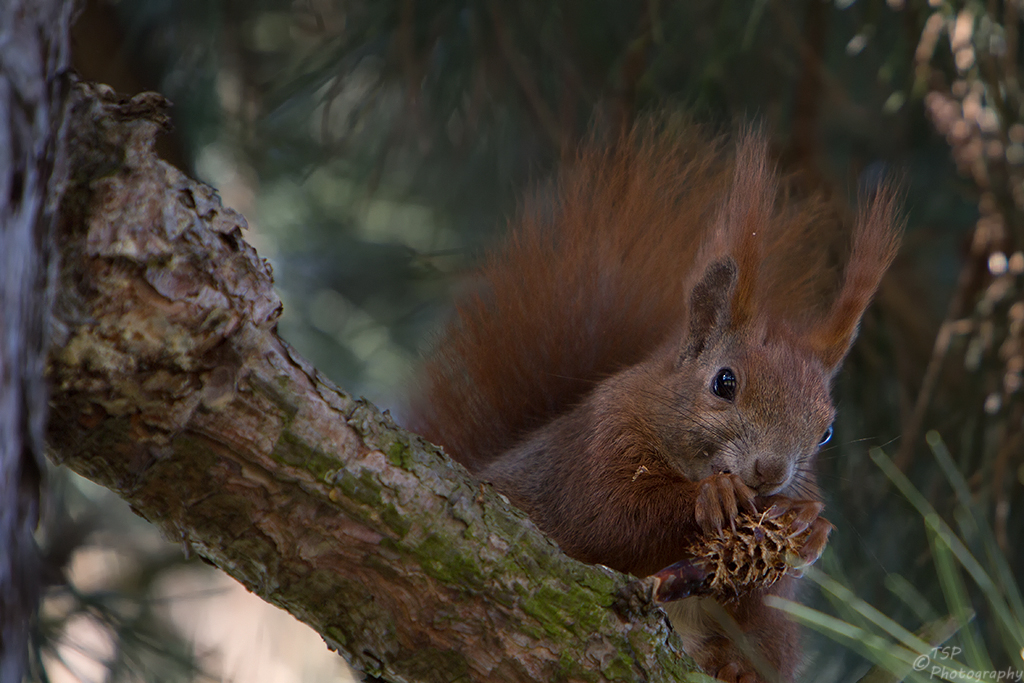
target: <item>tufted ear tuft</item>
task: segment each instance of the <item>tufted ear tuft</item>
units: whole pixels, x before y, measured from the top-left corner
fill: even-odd
[[[737,143],[734,173],[728,197],[719,219],[721,233],[726,236],[729,252],[735,259],[738,273],[730,307],[731,315],[730,325],[734,328],[744,327],[758,312],[760,293],[758,283],[763,255],[763,247],[772,222],[778,190],[778,176],[770,158],[767,137],[759,128],[752,127],[743,131]]]
[[[812,349],[826,367],[834,374],[851,347],[856,336],[860,320],[878,287],[882,277],[898,251],[903,224],[896,216],[899,191],[886,183],[880,183],[870,197],[861,201],[849,260],[846,266],[838,295],[827,313],[811,328],[808,337]]]

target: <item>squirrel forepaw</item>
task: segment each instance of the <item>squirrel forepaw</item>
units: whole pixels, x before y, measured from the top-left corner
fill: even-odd
[[[769,499],[770,505],[766,511],[769,518],[776,519],[788,514],[792,514],[787,536],[792,537],[802,534],[810,529],[799,552],[802,567],[816,562],[823,552],[833,525],[820,515],[824,507],[823,502],[811,500],[796,500],[781,496],[774,496]]]
[[[828,537],[834,526],[825,519],[820,517],[811,524],[811,530],[802,547],[799,554],[804,566],[811,565],[819,559],[827,543]]]
[[[754,500],[755,495],[751,489],[745,485],[740,477],[734,474],[720,473],[701,480],[695,507],[695,518],[697,523],[706,534],[720,534],[726,521],[735,529],[735,518],[741,508],[752,512],[756,511]]]

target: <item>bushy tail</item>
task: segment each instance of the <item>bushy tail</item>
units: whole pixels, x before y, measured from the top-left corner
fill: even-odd
[[[836,213],[819,200],[790,201],[766,157],[767,144],[755,130],[741,135],[735,149],[685,120],[646,120],[610,149],[585,145],[572,166],[560,173],[553,193],[533,195],[513,222],[509,242],[486,261],[471,294],[464,298],[426,363],[412,406],[412,428],[441,445],[472,471],[481,468],[529,432],[572,408],[599,380],[646,357],[686,322],[689,288],[721,249],[751,253],[751,240],[743,241],[744,230],[762,231],[757,241],[757,265],[739,257],[740,268],[758,272],[742,274],[761,306],[785,313],[804,311],[834,277],[825,266],[829,240],[835,238]],[[752,223],[722,242],[722,224],[732,214]],[[805,268],[792,268],[795,251]]]

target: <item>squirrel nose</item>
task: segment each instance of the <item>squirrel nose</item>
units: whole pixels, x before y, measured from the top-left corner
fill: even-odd
[[[780,488],[786,481],[788,473],[788,469],[785,463],[780,459],[759,457],[755,460],[754,469],[756,481],[756,487],[759,491],[772,492]]]

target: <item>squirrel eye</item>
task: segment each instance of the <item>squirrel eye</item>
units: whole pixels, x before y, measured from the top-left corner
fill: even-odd
[[[732,402],[735,398],[737,387],[737,382],[734,372],[729,368],[722,368],[718,372],[713,381],[711,387],[711,391],[717,396],[728,401]]]
[[[833,426],[830,424],[822,436],[818,446],[824,445],[830,441],[832,437],[833,433]]]

